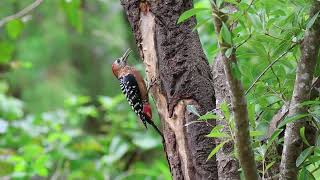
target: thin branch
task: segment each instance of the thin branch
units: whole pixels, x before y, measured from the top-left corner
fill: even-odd
[[[282,54],[275,60],[266,67],[263,71],[255,80],[245,93],[246,96],[250,91],[261,78],[271,67],[283,57],[291,51],[297,44],[295,44],[293,45],[289,48],[288,47],[287,51]]]
[[[20,11],[15,14],[5,17],[0,20],[0,27],[1,27],[10,21],[20,18],[24,16],[32,11],[37,7],[44,1],[42,0],[35,0],[34,2]]]
[[[277,40],[285,41],[284,40],[284,39],[277,37],[272,35],[267,32],[265,32],[264,35],[268,36]]]
[[[245,40],[235,47],[235,49],[237,49],[247,42],[252,36],[251,32],[249,35]]]

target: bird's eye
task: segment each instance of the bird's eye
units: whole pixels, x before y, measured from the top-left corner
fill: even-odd
[[[120,63],[120,59],[117,59],[117,63],[119,64]]]

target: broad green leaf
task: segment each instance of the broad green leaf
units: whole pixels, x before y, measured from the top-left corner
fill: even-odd
[[[223,42],[228,43],[230,45],[232,45],[232,35],[227,26],[224,22],[223,24],[220,32],[220,37],[222,38]]]
[[[226,141],[225,141],[221,143],[214,148],[209,155],[207,159],[207,161],[215,155],[224,145],[225,144],[230,141],[228,140]]]
[[[8,34],[10,38],[15,39],[20,35],[22,31],[24,26],[23,22],[19,19],[15,19],[15,20],[10,21],[6,24],[6,28],[7,34]]]
[[[309,156],[307,160],[304,164],[307,165],[314,164],[320,162],[320,156],[312,155],[314,156]],[[313,154],[316,154],[316,148],[314,151],[315,153]]]
[[[220,117],[216,115],[211,112],[210,112],[206,113],[206,114],[199,117],[199,120],[207,120],[220,119]]]
[[[223,132],[220,131],[222,130],[224,126],[222,125],[218,125],[214,127],[211,132],[207,135],[205,136],[210,137],[219,138],[226,137],[230,137],[229,135]]]
[[[301,153],[298,157],[296,161],[296,167],[298,167],[307,159],[309,155],[313,153],[315,147],[313,146],[311,146],[309,147],[302,152]]]
[[[299,173],[298,178],[298,180],[316,180],[314,176],[311,174],[313,173],[311,173],[304,167],[303,166]]]
[[[198,22],[197,25],[193,28],[193,32],[194,31],[207,23],[207,22],[212,21],[212,17],[208,18],[207,18]]]
[[[212,9],[206,8],[193,8],[189,10],[188,10],[181,14],[178,20],[177,24],[179,24],[185,21],[191,17],[195,15],[200,12],[205,11],[211,12],[209,11]]]
[[[262,136],[264,135],[264,132],[260,131],[250,131],[250,135],[251,137]]]
[[[305,127],[301,127],[303,128],[300,128],[300,135],[303,141],[306,145],[310,146],[310,145],[307,140],[305,136]]]
[[[320,11],[318,12],[310,19],[309,20],[307,23],[306,28],[306,29],[310,29],[313,25],[314,24],[316,19],[318,18]]]
[[[187,107],[186,107],[188,111],[199,117],[200,117],[200,115],[196,109],[194,105],[187,105]]]
[[[285,118],[284,120],[279,123],[278,128],[280,128],[284,126],[289,123],[291,123],[295,121],[303,118],[309,116],[309,114],[299,114],[297,115]]]

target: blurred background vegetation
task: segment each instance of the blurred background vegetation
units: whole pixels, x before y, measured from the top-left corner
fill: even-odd
[[[0,174],[0,178],[27,179],[41,177],[47,179],[170,179],[170,173],[164,156],[161,140],[151,129],[146,131],[128,105],[120,90],[118,82],[113,76],[111,70],[111,63],[129,47],[134,48],[134,42],[130,28],[118,0],[45,0],[30,13],[20,19],[12,20],[0,28]],[[21,10],[34,2],[34,0],[0,0],[0,20]],[[138,55],[130,56],[130,62],[139,64]],[[136,67],[143,70],[140,64]]]
[[[112,76],[111,63],[129,47],[135,50],[135,44],[130,27],[118,0],[44,0],[39,7],[20,19],[13,20],[0,27],[0,179],[150,179],[171,179],[160,138],[154,131],[145,129],[132,111],[121,92],[117,80]],[[246,90],[269,63],[283,55],[287,54],[268,71],[247,95],[251,129],[257,131],[262,135],[266,134],[268,124],[273,116],[285,102],[290,101],[295,77],[296,61],[301,57],[298,45],[289,50],[290,47],[303,38],[304,32],[310,22],[308,14],[309,7],[304,0],[282,1],[275,0],[259,1],[243,0],[239,5],[240,13],[234,13],[231,17],[239,20],[239,25],[233,30],[233,40],[235,45],[240,45],[237,51],[239,70],[238,74]],[[209,0],[196,0],[195,8],[207,8],[197,14],[198,23],[197,27],[204,50],[211,64],[218,51],[210,7]],[[256,159],[270,168],[279,160],[280,156],[273,152],[268,152],[260,137],[253,140]],[[34,0],[0,0],[0,20],[17,12],[34,2]],[[143,72],[139,57],[136,52],[130,58],[130,62]],[[317,136],[317,147],[310,159],[320,157],[320,136]],[[312,115],[318,125],[320,106],[316,105]],[[319,177],[320,171],[317,166],[303,165]],[[320,55],[315,76],[320,76]],[[278,144],[284,143],[281,137],[274,141]],[[155,112],[155,122],[160,122]]]

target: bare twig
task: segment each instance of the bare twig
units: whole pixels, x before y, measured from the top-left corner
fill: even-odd
[[[12,20],[20,18],[24,16],[32,11],[37,7],[44,1],[42,0],[35,0],[34,2],[20,11],[15,14],[5,17],[0,20],[0,27],[1,27],[10,21],[12,21]]]
[[[295,44],[293,45],[289,48],[275,60],[268,65],[263,71],[255,80],[252,84],[247,90],[245,93],[246,96],[250,91],[261,78],[271,67],[283,57],[291,51],[297,44]]]

